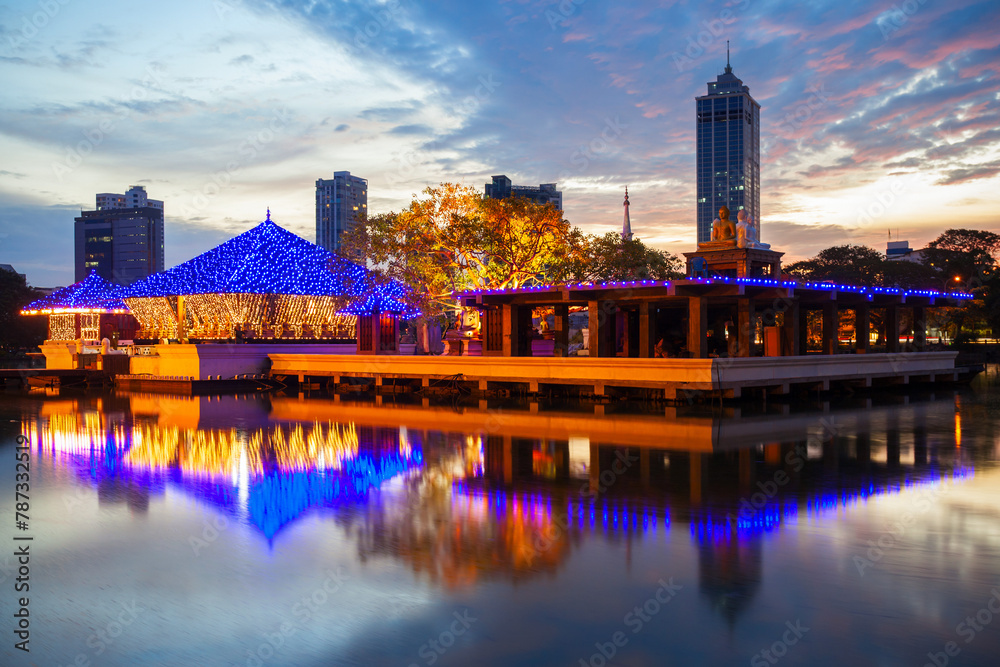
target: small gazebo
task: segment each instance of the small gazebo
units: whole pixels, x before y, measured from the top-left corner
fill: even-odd
[[[136,331],[137,324],[121,296],[124,287],[105,280],[93,270],[84,280],[58,290],[25,306],[21,311],[21,315],[31,316],[38,315],[48,315],[48,342],[84,341],[92,342],[107,338],[116,342],[120,339],[131,339]]]
[[[403,300],[407,292],[400,283],[379,281],[370,271],[286,230],[271,221],[269,210],[267,219],[254,228],[182,264],[132,284],[124,292],[125,303],[141,324],[141,339],[203,340],[224,339],[241,341],[310,340],[332,341],[359,338],[358,348],[362,351],[361,338],[377,339],[377,331],[392,325],[394,339],[397,317],[415,313]]]

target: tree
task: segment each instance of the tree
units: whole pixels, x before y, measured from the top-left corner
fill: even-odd
[[[575,278],[579,280],[602,281],[625,281],[655,279],[664,280],[683,277],[682,261],[671,253],[648,247],[640,240],[636,238],[626,240],[619,233],[609,232],[601,236],[591,236],[587,238],[582,260],[574,269]]]
[[[578,263],[583,244],[583,235],[562,218],[561,212],[550,205],[539,205],[520,198],[498,200],[486,199],[470,187],[446,183],[434,188],[428,188],[403,211],[373,216],[344,237],[345,255],[363,256],[386,277],[401,281],[413,290],[412,303],[432,318],[455,308],[454,291],[489,288],[515,288],[530,284],[564,280]]]
[[[21,309],[40,295],[35,290],[28,286],[24,277],[12,271],[0,269],[0,353],[9,354],[25,348],[33,349],[44,341],[46,333],[45,326],[47,318],[38,316],[26,317],[19,314]]]
[[[884,274],[884,266],[885,260],[881,252],[869,247],[849,244],[825,249],[812,259],[796,262],[785,267],[782,272],[810,282],[831,282],[839,284],[864,285],[881,285]]]

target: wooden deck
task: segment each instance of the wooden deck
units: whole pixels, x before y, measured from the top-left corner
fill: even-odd
[[[611,389],[648,389],[662,391],[664,399],[689,400],[693,393],[738,398],[748,389],[762,389],[784,395],[798,388],[828,390],[838,384],[867,387],[882,383],[893,384],[956,382],[955,352],[899,353],[702,359],[477,357],[312,355],[270,353],[271,376],[292,378],[302,382],[319,379],[340,383],[346,378],[363,378],[371,380],[377,388],[386,384],[423,387],[442,382],[474,384],[474,388],[484,392],[502,386],[512,386],[530,393],[537,393],[547,386],[573,386],[602,397]]]

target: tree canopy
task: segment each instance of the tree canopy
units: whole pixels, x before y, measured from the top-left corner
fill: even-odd
[[[582,254],[580,263],[576,268],[574,277],[578,280],[601,281],[624,281],[653,279],[666,280],[683,276],[683,269],[680,259],[668,252],[648,247],[640,240],[636,238],[626,240],[618,232],[609,232],[601,236],[588,236]]]

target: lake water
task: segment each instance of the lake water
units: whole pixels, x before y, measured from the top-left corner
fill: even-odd
[[[3,501],[0,512],[8,543],[0,559],[5,625],[1,663],[23,665],[505,665],[1000,665],[1000,391],[994,374],[958,391],[883,393],[803,403],[731,406],[594,405],[464,401],[312,395],[193,398],[133,394],[8,391],[0,396]],[[27,530],[15,529],[15,439],[26,439],[31,458]],[[14,648],[17,601],[28,596],[30,655]],[[16,593],[17,546],[30,545],[30,592]]]

